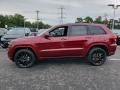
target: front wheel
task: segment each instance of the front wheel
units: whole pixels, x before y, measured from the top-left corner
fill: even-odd
[[[94,48],[92,49],[91,49],[89,53],[87,58],[90,63],[95,66],[99,66],[104,64],[106,60],[107,55],[106,54],[105,50],[100,48]]]
[[[16,65],[20,68],[28,68],[34,65],[34,64],[36,60],[36,58],[33,52],[27,49],[22,49],[20,50],[15,53],[14,60]]]

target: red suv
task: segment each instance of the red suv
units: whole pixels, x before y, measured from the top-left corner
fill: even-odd
[[[18,39],[11,41],[8,50],[8,55],[11,60],[15,62],[18,67],[25,68],[31,67],[35,62],[37,60],[43,60],[47,58],[56,58],[75,57],[84,57],[93,65],[98,66],[104,64],[105,60],[106,62],[106,57],[114,54],[116,50],[117,45],[116,44],[116,35],[113,34],[110,29],[109,30],[106,26],[98,24],[63,24],[65,25],[60,25],[53,27],[48,30],[46,30],[39,35],[34,37],[30,37]]]

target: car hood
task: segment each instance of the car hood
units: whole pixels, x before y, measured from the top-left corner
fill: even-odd
[[[7,39],[15,39],[20,38],[25,36],[23,35],[16,35],[12,34],[14,35],[5,34],[2,38]]]
[[[20,45],[21,44],[31,44],[37,41],[37,39],[38,41],[37,36],[29,36],[27,37],[21,38],[13,40],[11,41],[15,42],[15,43]]]

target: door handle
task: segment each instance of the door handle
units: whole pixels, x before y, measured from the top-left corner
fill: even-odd
[[[86,37],[86,39],[91,39],[93,37]]]
[[[64,38],[60,39],[63,40],[67,40]]]

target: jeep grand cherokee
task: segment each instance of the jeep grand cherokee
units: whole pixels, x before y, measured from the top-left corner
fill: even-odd
[[[61,25],[55,26],[46,31],[42,33],[38,36],[18,39],[11,41],[8,50],[8,55],[11,60],[14,61],[17,66],[21,68],[26,68],[30,67],[34,64],[36,60],[42,60],[48,58],[56,58],[75,57],[84,57],[93,65],[98,66],[104,64],[105,60],[106,62],[106,57],[111,55],[115,54],[116,48],[117,47],[116,42],[116,35],[113,34],[110,29],[109,30],[106,26],[98,24],[63,24],[65,25]]]

